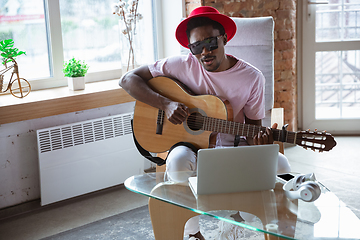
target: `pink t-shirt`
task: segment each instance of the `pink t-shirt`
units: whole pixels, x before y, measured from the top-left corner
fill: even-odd
[[[186,55],[179,56],[162,59],[153,64],[149,65],[149,69],[153,77],[160,76],[165,76],[177,79],[183,83],[192,90],[195,94],[200,95],[208,94],[217,96],[224,101],[228,100],[233,109],[234,121],[244,123],[245,121],[244,114],[249,118],[255,120],[261,119],[265,117],[264,91],[265,79],[261,72],[250,64],[238,59],[237,63],[231,68],[225,71],[219,72],[210,72],[204,69],[195,57],[190,53]],[[218,136],[217,145],[222,146],[233,146],[234,136],[227,134],[220,134],[224,136]]]

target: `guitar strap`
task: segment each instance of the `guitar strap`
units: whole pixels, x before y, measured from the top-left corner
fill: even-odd
[[[159,166],[164,165],[166,162],[166,158],[165,160],[159,157],[155,157],[151,155],[151,153],[143,148],[138,142],[134,134],[133,127],[133,120],[131,120],[132,131],[134,142],[140,154],[147,159],[155,163]],[[190,148],[190,149],[196,153],[197,153],[198,150],[199,149],[192,144],[187,142],[179,142],[172,146],[169,150],[170,153],[175,147],[180,146],[185,146]]]
[[[133,120],[131,120],[131,124],[133,137],[135,145],[137,148],[140,154],[147,159],[155,163],[159,166],[164,165],[166,162],[167,161],[159,157],[155,157],[151,155],[151,153],[144,149],[138,142],[134,134],[133,127]]]

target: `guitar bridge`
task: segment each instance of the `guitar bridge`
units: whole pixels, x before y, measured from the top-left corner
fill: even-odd
[[[156,134],[161,135],[162,135],[162,133],[164,121],[165,112],[164,111],[159,109],[158,111],[157,124],[156,130]]]

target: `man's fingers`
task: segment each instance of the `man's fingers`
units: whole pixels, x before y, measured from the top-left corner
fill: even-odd
[[[272,144],[273,142],[273,136],[272,132],[270,128],[268,128],[264,131],[259,131],[253,138],[253,144],[255,145]]]
[[[168,119],[171,123],[176,124],[180,124],[186,120],[186,118],[189,114],[189,110],[187,106],[181,103],[173,102],[172,102],[167,110],[166,114],[168,117]]]
[[[185,112],[178,112],[174,114],[169,118],[169,121],[174,124],[180,124],[185,121],[187,115],[185,114],[183,113]]]
[[[187,115],[189,115],[189,108],[185,105],[183,103],[182,108],[186,114]]]
[[[268,137],[268,141],[266,142],[272,144],[274,142],[272,130],[269,128],[267,128],[266,130]]]
[[[258,139],[256,134],[253,138],[253,143],[254,145],[258,145]]]
[[[261,130],[258,134],[258,144],[261,145],[264,143],[263,133]]]
[[[263,144],[267,144],[268,142],[268,135],[265,133],[264,133],[262,138],[263,142]]]

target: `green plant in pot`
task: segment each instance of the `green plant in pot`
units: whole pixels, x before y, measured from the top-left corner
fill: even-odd
[[[0,48],[1,56],[3,59],[2,64],[5,64],[9,62],[14,61],[16,57],[21,55],[23,54],[27,55],[26,54],[24,51],[20,51],[16,48],[14,48],[14,43],[13,39],[7,39],[0,42]]]
[[[68,86],[70,90],[81,90],[85,89],[85,76],[89,68],[89,67],[84,61],[76,60],[74,57],[67,62],[64,63],[64,67],[63,70],[64,76],[68,78]]]

